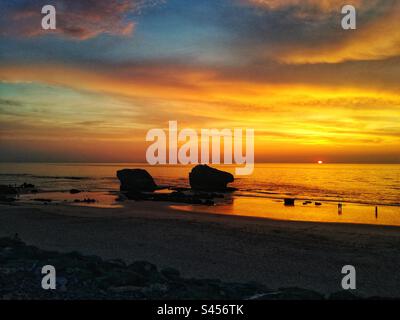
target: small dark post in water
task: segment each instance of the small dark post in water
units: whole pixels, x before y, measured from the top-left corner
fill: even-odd
[[[342,203],[338,203],[338,215],[341,215],[342,213]]]
[[[377,220],[378,217],[378,206],[376,206],[375,209],[375,216]]]
[[[287,206],[294,206],[295,204],[295,199],[293,198],[285,198],[284,201],[284,205]]]

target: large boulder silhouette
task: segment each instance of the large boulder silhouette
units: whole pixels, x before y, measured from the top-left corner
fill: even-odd
[[[120,188],[121,191],[140,192],[152,192],[158,188],[152,177],[146,170],[142,169],[124,169],[117,171],[117,176],[121,183]]]
[[[191,188],[195,190],[210,191],[220,191],[227,190],[227,184],[234,181],[233,175],[227,172],[223,171],[210,167],[207,165],[198,165],[193,168],[189,174],[189,179]]]

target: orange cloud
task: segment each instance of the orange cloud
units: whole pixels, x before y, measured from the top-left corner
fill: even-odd
[[[379,60],[400,56],[400,31],[399,27],[400,15],[400,1],[388,3],[381,0],[354,0],[350,2],[338,0],[246,0],[252,5],[264,10],[283,10],[292,8],[286,12],[298,19],[304,19],[310,27],[315,27],[315,33],[328,31],[323,27],[317,24],[322,20],[335,22],[329,22],[335,35],[334,39],[327,33],[326,40],[312,45],[299,43],[295,45],[291,44],[278,47],[271,53],[271,49],[265,54],[265,58],[273,58],[281,62],[293,64],[338,63],[347,61],[370,60]],[[346,4],[351,4],[356,7],[358,23],[356,31],[346,31],[341,29],[341,7]]]
[[[293,50],[290,52],[284,52],[280,58],[282,62],[299,64],[306,63],[339,63],[344,61],[359,60],[380,60],[398,56],[400,55],[400,30],[399,26],[400,16],[400,4],[398,1],[387,14],[364,25],[359,25],[358,30],[354,31],[342,31],[344,40],[333,43],[326,43],[321,46],[317,46],[313,48],[302,48],[302,50]]]
[[[371,88],[359,88],[348,86],[343,87],[312,84],[278,84],[218,76],[216,72],[192,68],[178,70],[172,68],[144,68],[138,71],[138,75],[133,71],[129,74],[125,74],[117,69],[111,74],[56,66],[38,67],[15,66],[0,68],[0,78],[7,82],[32,81],[115,96],[132,101],[133,105],[141,105],[141,121],[158,123],[175,118],[181,119],[189,124],[196,124],[219,127],[226,125],[230,127],[245,123],[252,127],[263,128],[267,120],[277,132],[288,133],[293,130],[285,126],[298,120],[296,114],[307,120],[299,131],[294,132],[300,136],[309,131],[309,123],[323,123],[324,128],[337,125],[340,121],[339,127],[343,128],[345,124],[337,119],[354,119],[358,116],[355,127],[359,127],[358,123],[371,123],[368,132],[372,132],[378,122],[390,123],[391,127],[395,128],[400,116],[398,110],[400,99],[398,94],[390,91],[386,92]],[[389,137],[399,133],[397,129],[387,131]],[[312,125],[311,132],[321,132],[316,126]],[[321,114],[315,112],[319,109],[330,110]],[[141,73],[145,73],[147,77],[140,76]],[[360,113],[366,118],[361,120]],[[351,128],[353,123],[347,123]],[[378,114],[381,118],[379,122]]]

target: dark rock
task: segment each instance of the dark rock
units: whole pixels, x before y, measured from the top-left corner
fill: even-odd
[[[17,195],[18,193],[17,189],[13,187],[4,185],[0,185],[0,195]]]
[[[35,185],[28,183],[24,182],[19,188],[26,189],[31,189],[35,188]]]
[[[303,289],[294,287],[292,288],[281,288],[277,291],[274,291],[263,294],[258,295],[254,300],[324,300],[324,296],[321,294],[312,290]]]
[[[24,244],[19,237],[20,236],[16,237],[15,236],[12,238],[0,238],[0,248],[6,248],[11,247],[24,245]]]
[[[180,187],[171,187],[168,189],[180,192],[190,191],[191,190],[190,188]]]
[[[18,192],[16,188],[9,186],[4,185],[0,185],[0,201],[10,202],[15,201],[18,194]]]
[[[33,201],[42,202],[48,202],[48,203],[53,201],[50,199],[40,198],[36,198],[34,199],[33,200]]]
[[[315,202],[315,206],[321,206],[322,204],[323,203],[317,202]]]
[[[120,270],[113,270],[108,272],[103,276],[96,279],[97,284],[102,288],[107,289],[111,287],[130,286],[145,287],[148,283],[146,277],[135,272],[127,270],[122,269]]]
[[[150,195],[139,192],[133,191],[127,191],[129,192],[125,193],[126,198],[130,200],[139,201],[148,200],[152,200],[152,197],[151,199]]]
[[[178,270],[171,268],[165,268],[161,270],[161,274],[168,279],[172,279],[175,280],[180,278],[180,272]]]
[[[208,192],[200,192],[196,191],[193,195],[201,199],[212,200],[216,198],[224,198],[224,195],[220,193]]]
[[[214,204],[215,204],[213,200],[207,199],[205,200],[204,200],[203,204],[209,206],[214,206]]]
[[[111,287],[107,288],[112,292],[117,293],[131,293],[137,291],[142,291],[143,288],[139,286],[134,286],[131,285],[127,286],[123,286]]]
[[[57,289],[63,291],[64,293],[67,289],[66,285],[68,284],[68,280],[66,278],[62,277],[57,277],[56,280]]]
[[[287,206],[294,206],[295,204],[295,199],[293,198],[285,198],[284,201],[284,205]]]
[[[140,274],[148,275],[153,273],[157,273],[157,267],[154,265],[146,261],[136,261],[129,265],[129,269],[134,271]]]
[[[125,262],[121,259],[114,259],[107,261],[112,264],[116,265],[120,267],[125,267],[127,266]]]
[[[158,188],[152,177],[146,170],[140,169],[124,169],[117,171],[117,176],[121,184],[120,189],[121,191],[138,192],[152,192]]]
[[[17,199],[14,197],[13,197],[6,195],[1,195],[0,193],[0,202],[6,203],[10,204],[16,201]]]
[[[234,178],[232,174],[210,167],[206,165],[198,165],[193,168],[189,174],[189,178],[190,184],[192,189],[196,190],[215,191],[223,191],[227,190],[227,184],[233,182]]]
[[[181,198],[185,198],[185,194],[183,192],[179,191],[175,191],[170,194],[172,197]]]
[[[329,300],[356,300],[361,299],[349,291],[347,290],[342,290],[331,294],[330,293]]]
[[[130,200],[141,201],[156,201],[165,202],[182,203],[189,204],[210,205],[208,206],[214,205],[212,194],[203,193],[199,194],[195,193],[187,194],[177,191],[175,191],[169,194],[161,193],[149,193],[133,192],[129,192],[125,193],[126,198]]]
[[[82,200],[80,199],[75,199],[74,202],[77,203],[88,203],[86,204],[96,203],[97,201],[96,199],[86,198]]]

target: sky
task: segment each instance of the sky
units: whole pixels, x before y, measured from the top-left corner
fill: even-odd
[[[168,121],[177,120],[179,128],[212,129],[254,128],[255,132],[255,158],[257,162],[305,162],[400,163],[400,0],[151,0],[13,0],[0,3],[0,161],[83,162],[143,162],[148,144],[145,139],[148,130],[154,128],[168,128]],[[357,8],[357,30],[341,29],[341,6],[350,3]],[[41,7],[47,4],[55,5],[57,12],[57,30],[41,29]]]

